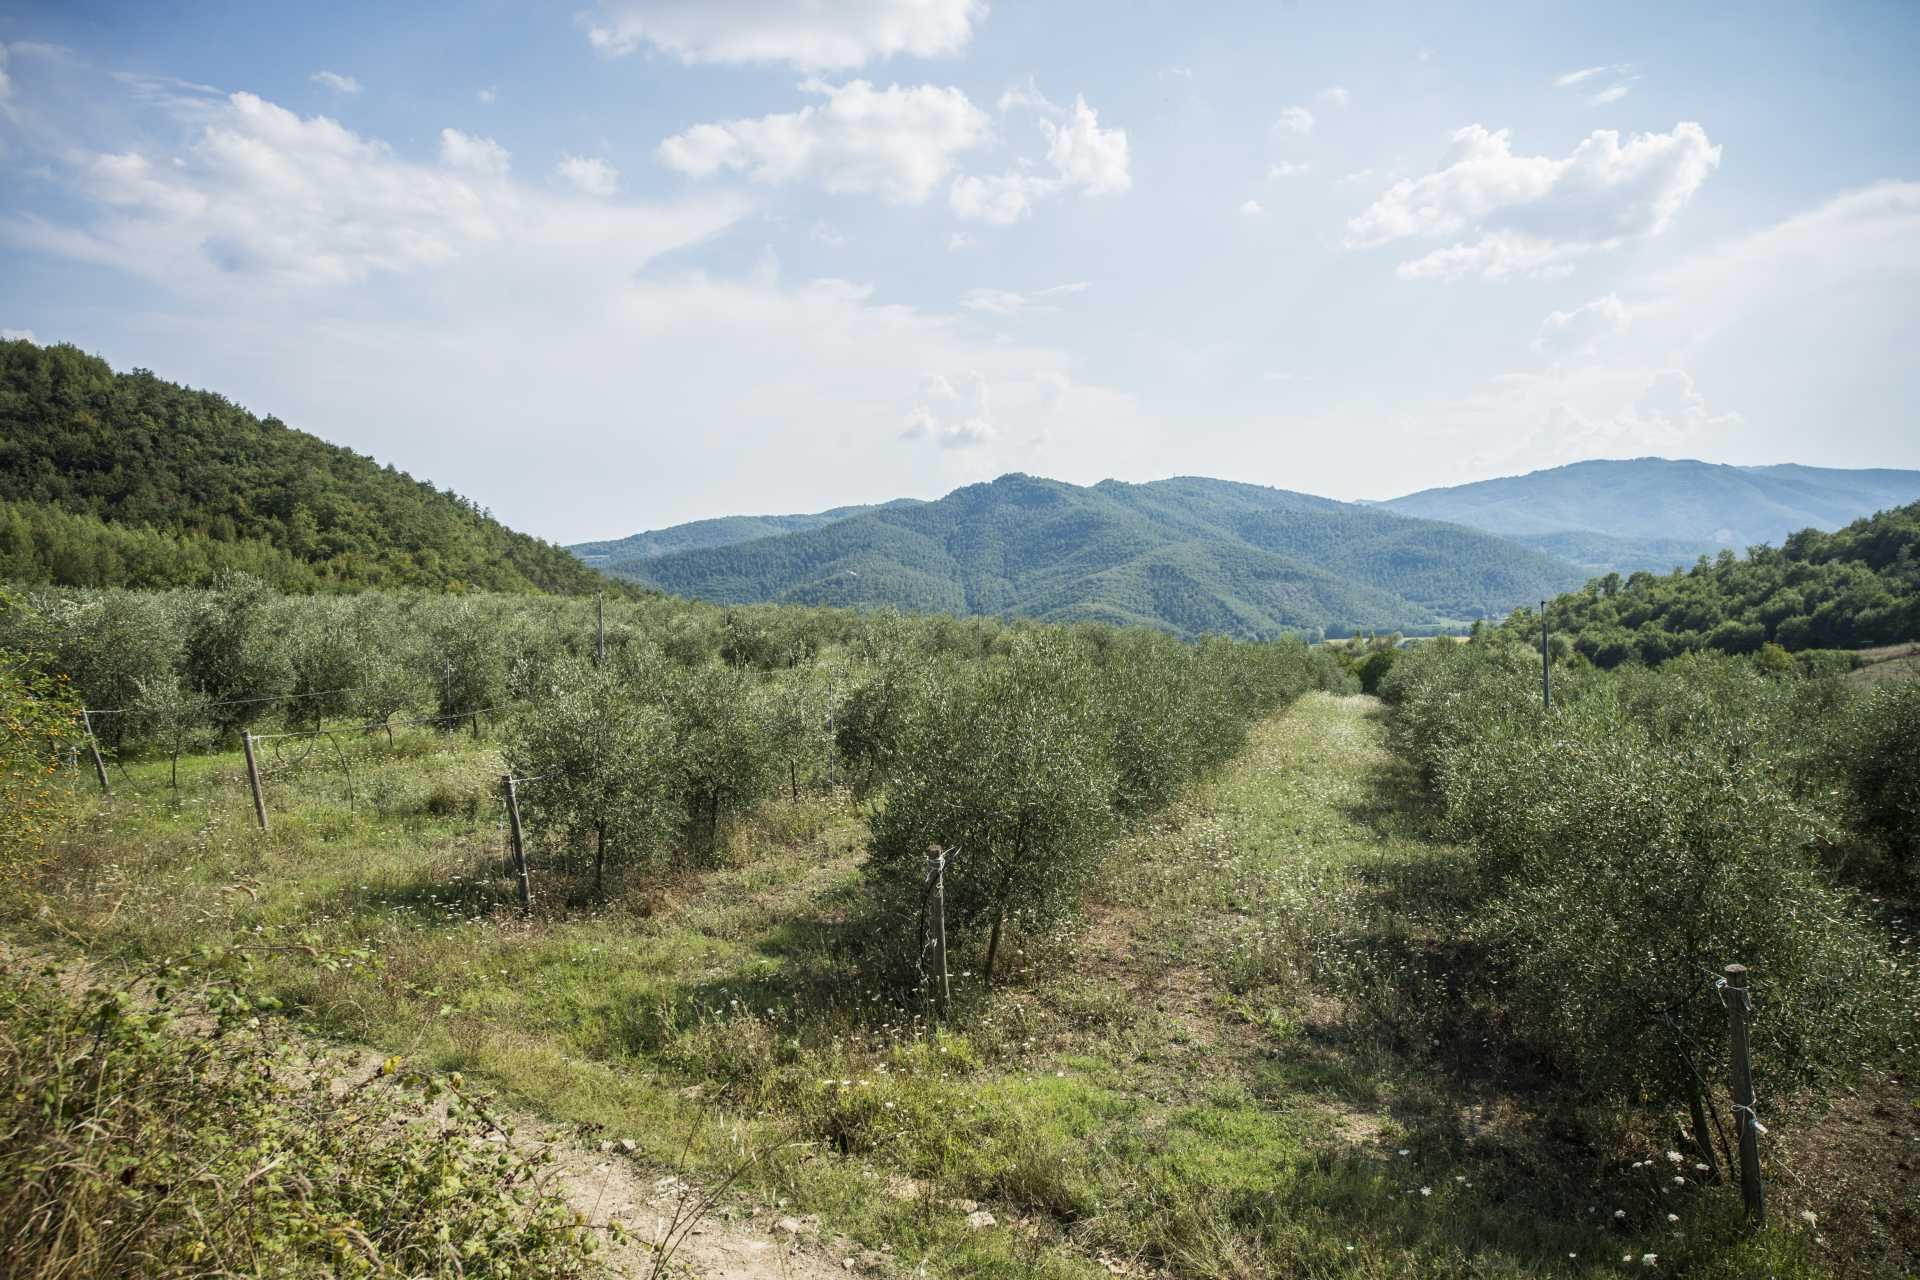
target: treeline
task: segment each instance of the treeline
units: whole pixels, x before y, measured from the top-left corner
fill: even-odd
[[[1728,551],[1668,575],[1611,573],[1547,603],[1550,630],[1569,639],[1575,652],[1606,669],[1631,661],[1651,665],[1691,652],[1754,653],[1770,642],[1790,651],[1855,648],[1920,640],[1920,503],[1878,513],[1830,534],[1808,529],[1788,537],[1780,547],[1753,547],[1743,559]],[[1514,640],[1537,636],[1540,616],[1529,609],[1513,614],[1501,627]]]
[[[268,418],[258,418],[217,394],[187,389],[140,370],[122,374],[74,347],[5,340],[0,345],[0,541],[0,572],[13,581],[62,585],[157,587],[204,584],[224,569],[244,569],[288,590],[375,586],[554,592],[593,591],[607,583],[563,549],[506,528],[468,500]]]
[[[1726,1019],[1713,980],[1730,961],[1749,966],[1757,993],[1753,1049],[1779,1099],[1797,1087],[1830,1085],[1916,1049],[1912,967],[1838,869],[1879,884],[1911,875],[1920,829],[1920,684],[1890,684],[1862,692],[1835,679],[1771,673],[1754,660],[1707,654],[1682,657],[1658,669],[1557,668],[1552,712],[1542,712],[1538,652],[1488,636],[1473,644],[1423,644],[1400,654],[1383,680],[1398,744],[1423,771],[1448,834],[1471,847],[1479,874],[1472,937],[1493,956],[1504,1014],[1523,1039],[1589,1096],[1689,1107],[1697,1144],[1711,1161],[1708,1116]]]

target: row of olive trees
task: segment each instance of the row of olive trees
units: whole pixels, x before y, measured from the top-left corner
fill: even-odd
[[[1399,743],[1426,774],[1448,829],[1475,853],[1486,895],[1476,928],[1495,947],[1516,1025],[1596,1097],[1686,1102],[1702,1129],[1703,1090],[1726,1019],[1710,988],[1713,975],[1733,960],[1749,966],[1758,992],[1754,1050],[1777,1089],[1844,1077],[1889,1047],[1897,1033],[1895,961],[1885,939],[1821,855],[1847,836],[1851,814],[1840,779],[1849,766],[1834,744],[1852,732],[1851,696],[1834,682],[1768,675],[1748,659],[1707,657],[1679,660],[1655,672],[1565,671],[1556,682],[1554,711],[1541,712],[1536,654],[1495,642],[1423,645],[1401,657],[1385,682]]]

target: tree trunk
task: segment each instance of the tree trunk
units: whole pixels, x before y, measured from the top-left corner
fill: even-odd
[[[1695,1077],[1690,1090],[1689,1103],[1692,1141],[1695,1147],[1702,1155],[1703,1161],[1708,1167],[1708,1180],[1717,1183],[1720,1179],[1719,1164],[1712,1142],[1712,1135],[1708,1125],[1704,1100],[1700,1081]]]
[[[594,884],[596,897],[604,898],[605,823],[596,826],[596,845],[594,869]]]
[[[798,798],[797,777],[797,763],[790,760],[790,780],[791,798],[796,802]]]
[[[1001,938],[1004,909],[996,905],[991,929],[989,946],[986,956],[984,968],[984,984],[990,989],[992,985],[997,954]]]

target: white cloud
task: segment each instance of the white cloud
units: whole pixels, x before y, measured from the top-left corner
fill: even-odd
[[[1009,86],[996,102],[996,109],[1002,113],[1018,109],[1026,109],[1056,113],[1060,110],[1040,91],[1035,77],[1030,74],[1024,83]]]
[[[595,48],[617,57],[649,46],[689,63],[780,63],[815,71],[855,69],[872,59],[904,54],[919,57],[957,55],[968,43],[975,24],[987,16],[986,0],[834,0],[830,3],[783,0],[603,0],[598,18],[586,19],[588,37]]]
[[[601,159],[574,155],[568,152],[562,156],[556,167],[556,172],[584,194],[600,197],[612,197],[619,187],[619,174],[617,169]]]
[[[1423,47],[1417,51],[1416,56],[1417,61],[1423,65],[1428,64],[1432,61],[1434,54],[1433,50]]]
[[[1297,372],[1288,370],[1264,371],[1260,380],[1264,383],[1287,383],[1300,380],[1300,376]]]
[[[991,390],[987,380],[977,371],[970,371],[961,379],[967,390],[957,390],[948,377],[936,374],[923,377],[918,394],[907,416],[907,424],[900,434],[902,439],[910,441],[931,441],[946,449],[974,449],[994,442],[1002,434],[993,421]]]
[[[1625,70],[1625,66],[1613,65],[1597,65],[1558,75],[1553,82],[1555,88],[1565,88],[1575,86],[1593,78],[1617,73]]]
[[[1163,80],[1176,79],[1189,80],[1193,78],[1194,73],[1191,67],[1175,65],[1164,68],[1157,73],[1158,77]]]
[[[842,248],[850,243],[850,238],[829,224],[816,220],[809,229],[810,239],[833,248]]]
[[[1243,215],[1249,217],[1260,217],[1266,212],[1258,200],[1249,198],[1240,205],[1238,211]]]
[[[1620,81],[1591,96],[1587,100],[1588,104],[1594,106],[1604,106],[1620,100],[1627,96],[1631,90],[1631,81]]]
[[[1340,109],[1345,109],[1350,105],[1351,97],[1350,93],[1345,87],[1333,86],[1321,91],[1317,99],[1324,103]]]
[[[33,329],[0,328],[0,340],[13,341],[23,341],[38,344],[38,340]]]
[[[86,216],[71,225],[20,216],[0,226],[0,235],[13,244],[122,268],[178,289],[220,289],[235,281],[271,280],[298,286],[340,285],[387,273],[414,271],[494,253],[507,244],[551,246],[578,260],[637,265],[660,253],[695,241],[735,221],[742,209],[735,200],[703,201],[675,207],[624,206],[557,198],[512,180],[508,152],[494,140],[443,129],[438,163],[413,162],[323,116],[303,117],[249,93],[191,105],[198,136],[179,151],[61,152],[56,171],[85,202]]]
[[[451,128],[441,129],[441,162],[448,167],[464,171],[478,178],[498,180],[507,177],[510,167],[510,153],[492,138],[470,135]],[[316,124],[332,124],[323,117],[315,117]]]
[[[319,70],[309,78],[314,82],[334,92],[345,95],[354,95],[360,93],[362,86],[353,76],[338,73],[328,70]]]
[[[1349,173],[1337,179],[1334,185],[1340,187],[1359,185],[1373,178],[1375,171],[1369,167]]]
[[[1570,354],[1593,354],[1605,340],[1622,335],[1630,328],[1633,312],[1615,293],[1608,293],[1571,310],[1551,312],[1543,321],[1531,347],[1536,351],[1555,356]]]
[[[969,289],[960,302],[963,308],[1010,319],[1024,313],[1057,310],[1057,306],[1048,300],[1081,293],[1091,288],[1091,282],[1078,281],[1024,293],[990,288]]]
[[[1311,165],[1307,163],[1281,162],[1270,166],[1268,177],[1270,181],[1307,175],[1311,170]]]
[[[1028,217],[1037,201],[1074,189],[1086,196],[1126,192],[1132,185],[1128,139],[1124,128],[1101,129],[1096,111],[1077,94],[1072,108],[1055,107],[1036,92],[1019,103],[1052,113],[1055,118],[1042,117],[1038,123],[1047,141],[1046,160],[1053,170],[1051,177],[1023,167],[986,177],[968,175],[956,179],[949,193],[950,208],[958,217],[1005,226]]]
[[[6,102],[11,95],[12,83],[8,69],[8,57],[7,46],[4,42],[0,42],[0,103]]]
[[[1477,237],[1400,264],[1399,273],[1408,278],[1494,277],[1519,272],[1551,274],[1568,270],[1576,258],[1613,249],[1627,240],[1661,234],[1718,165],[1720,152],[1697,123],[1680,123],[1667,133],[1635,135],[1623,144],[1616,130],[1596,130],[1564,159],[1513,154],[1509,133],[1472,125],[1457,131],[1439,169],[1423,177],[1400,180],[1346,225],[1348,247],[1369,247],[1404,239],[1472,234]]]
[[[1293,105],[1284,109],[1272,124],[1273,131],[1277,133],[1310,134],[1315,126],[1315,118],[1310,110],[1303,106]]]
[[[949,252],[956,252],[971,247],[974,242],[971,236],[963,231],[955,231],[950,234],[947,244]]]
[[[476,93],[477,100],[484,105],[493,105],[497,99],[497,91],[492,85],[479,89]]]
[[[1075,102],[1064,124],[1042,119],[1041,126],[1048,139],[1047,159],[1067,184],[1085,194],[1102,194],[1124,192],[1131,188],[1129,148],[1126,132],[1120,128],[1100,129],[1096,111],[1086,103],[1084,97],[1076,95]]]
[[[953,169],[958,152],[983,145],[990,137],[989,119],[958,89],[927,85],[878,89],[859,79],[839,86],[813,79],[801,87],[826,99],[795,112],[697,125],[660,143],[658,157],[671,168],[695,177],[710,177],[724,170],[744,172],[752,181],[770,184],[809,181],[835,193],[875,193],[894,203],[922,203]]]

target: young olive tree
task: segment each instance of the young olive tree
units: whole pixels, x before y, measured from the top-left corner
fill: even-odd
[[[498,707],[508,700],[508,661],[495,622],[480,606],[464,600],[438,619],[423,658],[437,695],[437,712],[445,729],[454,729],[469,720],[478,734],[478,712]]]
[[[1020,637],[1006,660],[981,667],[936,661],[903,726],[885,806],[870,819],[873,841],[870,871],[897,892],[918,884],[929,847],[957,850],[945,880],[948,927],[963,936],[987,928],[983,975],[991,984],[1005,927],[1010,918],[1041,925],[1072,913],[1114,824],[1115,773],[1103,745],[1092,671],[1083,651],[1066,636],[1042,633]]]
[[[595,894],[604,894],[607,862],[643,865],[657,860],[670,845],[677,819],[672,731],[662,710],[635,698],[618,676],[575,659],[556,667],[550,694],[516,721],[504,753],[512,773],[531,780],[518,795],[531,840],[577,858],[591,857]]]
[[[186,686],[204,702],[211,725],[224,735],[238,730],[269,714],[293,686],[294,674],[283,639],[274,627],[274,592],[260,579],[234,571],[223,571],[209,591],[198,597],[188,618],[181,673]]]
[[[674,742],[673,759],[677,787],[684,809],[689,847],[715,852],[722,817],[751,805],[765,795],[772,778],[768,739],[753,699],[754,677],[714,660],[689,670],[676,670],[665,664],[655,664],[654,672]]]

